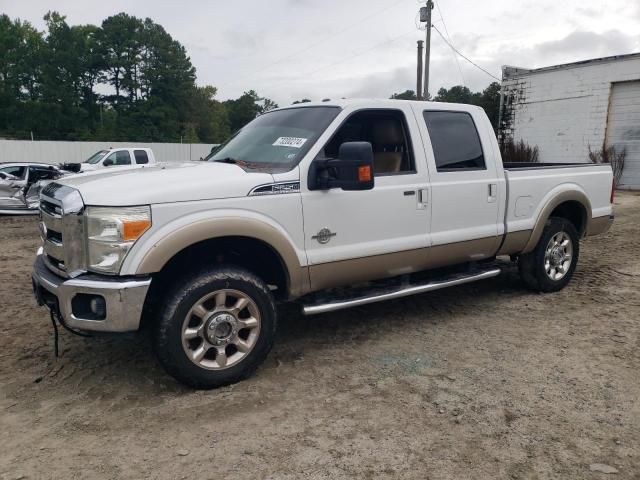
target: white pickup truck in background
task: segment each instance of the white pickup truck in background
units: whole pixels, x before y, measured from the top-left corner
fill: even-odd
[[[132,332],[144,325],[151,331],[157,357],[169,373],[191,386],[204,388],[227,384],[245,378],[264,360],[274,340],[278,302],[298,302],[305,314],[316,314],[419,293],[497,276],[501,269],[492,261],[499,255],[517,262],[525,285],[540,292],[556,292],[568,283],[577,265],[581,238],[606,232],[612,223],[612,171],[608,165],[511,164],[502,160],[490,122],[482,109],[468,105],[392,100],[347,100],[317,104],[310,103],[271,111],[252,121],[214,152],[209,161],[76,176],[50,183],[41,194],[43,248],[38,252],[33,272],[34,293],[40,304],[46,304],[56,318],[70,328],[86,331]]]
[[[111,167],[127,167],[131,168],[138,167],[142,167],[156,164],[155,156],[150,148],[134,147],[128,148],[114,148],[98,151],[86,160],[81,163],[66,163],[62,165],[63,169],[76,173],[81,173],[98,170]]]

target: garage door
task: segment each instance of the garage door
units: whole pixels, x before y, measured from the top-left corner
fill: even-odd
[[[640,189],[640,81],[613,83],[607,129],[607,144],[615,146],[618,151],[624,147],[627,152],[623,174],[620,182],[621,186]]]

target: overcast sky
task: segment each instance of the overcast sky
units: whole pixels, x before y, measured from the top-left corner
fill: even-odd
[[[387,97],[392,93],[415,88],[416,68],[416,41],[425,37],[416,27],[416,16],[420,3],[415,0],[247,0],[236,1],[88,0],[0,0],[0,12],[28,21],[40,29],[44,29],[43,15],[52,8],[65,15],[70,24],[99,24],[107,16],[123,11],[139,17],[150,17],[185,46],[197,71],[198,83],[217,86],[220,100],[238,96],[251,88],[285,106],[298,98]],[[640,51],[640,2],[636,0],[613,0],[594,2],[571,0],[504,1],[482,0],[435,0],[434,24],[456,48],[495,76],[500,78],[500,66],[504,64],[532,68],[599,57]],[[432,37],[431,91],[462,83],[475,91],[485,88],[493,79],[454,54],[434,30]]]

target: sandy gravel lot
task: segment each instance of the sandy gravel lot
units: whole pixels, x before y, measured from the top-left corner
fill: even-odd
[[[306,319],[292,309],[283,310],[276,347],[254,377],[234,386],[207,392],[189,391],[164,374],[151,354],[149,343],[143,335],[85,339],[61,333],[62,358],[53,358],[51,325],[46,311],[35,306],[30,290],[30,267],[38,242],[35,218],[0,218],[0,478],[112,479],[171,478],[226,479],[271,478],[534,479],[640,479],[640,196],[628,193],[617,196],[616,223],[609,234],[584,241],[578,270],[570,286],[558,294],[542,295],[526,292],[512,266],[496,279],[421,296]],[[619,471],[612,475],[590,470],[603,463]]]

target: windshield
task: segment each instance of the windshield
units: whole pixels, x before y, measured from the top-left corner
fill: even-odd
[[[82,163],[94,164],[97,164],[108,152],[108,150],[103,150],[97,152]]]
[[[302,107],[274,111],[263,114],[241,129],[211,155],[209,161],[223,161],[231,163],[244,163],[251,168],[266,168],[288,170],[294,167],[303,157],[340,111],[340,107]]]

